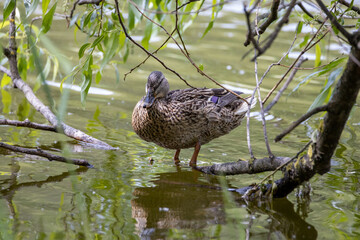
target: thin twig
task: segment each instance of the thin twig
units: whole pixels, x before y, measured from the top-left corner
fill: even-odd
[[[354,36],[343,28],[337,20],[331,13],[324,4],[321,0],[316,0],[316,1],[323,12],[326,14],[327,18],[329,18],[331,22],[346,38],[351,44],[351,45],[355,46],[357,43],[353,37]]]
[[[280,2],[280,0],[273,0],[272,3],[271,9],[267,19],[259,28],[258,33],[261,34],[265,32],[266,30],[270,25],[273,22],[277,19],[277,15]]]
[[[285,166],[287,165],[294,160],[298,158],[298,157],[312,142],[313,141],[309,141],[295,156],[284,163],[276,168],[275,170],[264,178],[262,180],[260,183],[254,185],[246,190],[247,191],[243,194],[242,198],[247,199],[254,193],[259,190],[260,190],[260,186],[270,177],[274,175],[277,171],[281,169]],[[271,191],[273,190],[271,187]],[[262,194],[262,193],[263,192],[259,193]]]
[[[302,63],[308,60],[307,58],[300,58],[300,59],[296,64],[293,69],[293,70],[288,78],[282,87],[278,92],[274,98],[271,102],[270,105],[269,103],[265,109],[265,112],[271,111],[270,110],[278,101],[282,94],[287,88],[288,86],[291,82],[295,76],[298,70]]]
[[[350,7],[350,3],[349,3],[344,0],[339,0],[338,2],[346,6],[346,7]],[[351,8],[351,10],[352,10],[358,13],[359,15],[360,13],[360,8],[353,5]]]
[[[19,127],[24,127],[36,129],[48,131],[57,132],[56,128],[53,126],[44,124],[40,124],[32,122],[27,119],[23,121],[13,120],[4,119],[0,119],[0,125],[9,125]]]
[[[178,15],[185,15],[198,14],[207,10],[218,6],[222,6],[231,2],[235,2],[237,0],[228,0],[226,1],[222,1],[218,3],[204,7],[200,9],[195,11],[183,12],[178,12]],[[174,15],[176,10],[175,10],[167,12],[155,10],[146,9],[142,9],[143,12],[146,12],[155,14]],[[181,5],[182,6],[178,7],[178,10],[183,7],[192,2],[193,1],[190,1],[186,3]]]
[[[0,66],[0,71],[6,74],[10,77],[11,77],[11,73],[10,70],[1,65]]]
[[[99,5],[101,1],[104,1],[102,0],[79,0],[78,3],[78,5],[91,4]]]
[[[180,50],[183,54],[197,70],[202,76],[204,76],[213,82],[217,85],[238,97],[240,99],[249,104],[247,100],[238,94],[219,83],[214,79],[201,70],[192,59],[190,55],[186,49],[184,42],[182,40],[180,32],[178,31],[179,36],[181,40],[185,50],[184,51],[174,37],[170,34],[168,32],[164,27],[157,23],[153,21],[142,12],[139,8],[134,2],[130,0],[130,3],[133,4],[136,9],[145,17],[150,21],[160,27],[176,44]],[[146,50],[139,44],[129,38],[132,42],[145,51],[150,55],[162,63],[165,68],[175,73],[177,73],[173,70],[169,69],[159,60],[152,54]],[[123,25],[122,20],[120,23],[123,27],[125,35],[130,37],[126,31]],[[191,85],[187,84],[187,82],[180,77],[187,85],[193,88]],[[175,27],[177,31],[177,23]],[[141,63],[137,66],[139,66],[144,63]],[[148,59],[146,59],[142,62],[144,62]],[[121,19],[120,17],[119,22]]]
[[[297,2],[297,5],[301,8],[303,12],[311,18],[315,20],[317,22],[321,24],[323,23],[323,22],[317,19],[315,19],[313,15],[303,6],[302,2],[298,1],[300,2]]]
[[[153,54],[146,50],[143,46],[138,43],[129,35],[121,17],[121,14],[119,8],[118,0],[115,0],[116,10],[118,19],[121,26],[127,38],[134,44],[142,50],[147,54],[154,58],[156,60],[166,69],[170,71],[176,75],[182,80],[186,83],[185,84],[192,88],[193,88],[181,75],[174,70],[168,67],[167,66],[166,64]]]
[[[124,74],[124,80],[126,80],[126,77],[130,74],[135,70],[145,63],[150,57],[150,55],[148,55],[144,60],[134,67],[130,69],[127,73]],[[175,29],[170,33],[170,37],[169,35],[168,37],[156,50],[152,52],[152,54],[156,54],[169,40],[174,33],[175,33],[176,29]],[[162,27],[161,24],[160,26]]]
[[[260,83],[258,77],[258,73],[257,68],[258,64],[257,57],[255,57],[254,66],[255,64],[255,73],[256,87],[258,95],[259,102],[260,108],[260,113],[262,121],[264,138],[266,147],[269,155],[269,158],[273,160],[274,156],[271,150],[268,139],[266,126],[266,122],[264,112],[264,110],[261,97],[260,87]],[[258,45],[260,37],[260,33],[258,30],[258,24],[256,21],[255,25],[255,29],[258,37],[257,42]],[[256,56],[256,51],[254,53]],[[257,13],[258,15],[258,10]]]
[[[55,161],[67,163],[71,163],[72,164],[92,168],[94,167],[90,163],[85,160],[81,159],[74,159],[66,158],[46,152],[39,148],[35,149],[32,149],[15,146],[6,144],[2,142],[0,142],[0,147],[16,152],[33,155],[40,156],[46,158],[50,161]]]
[[[297,159],[300,154],[305,151],[312,142],[311,139],[296,155],[289,160],[278,167],[271,173],[269,174],[261,180],[259,184],[256,185],[262,184],[268,179],[272,176],[278,171],[287,165],[294,160]]]
[[[313,115],[319,113],[319,112],[328,111],[329,107],[329,105],[322,105],[324,106],[320,106],[313,109],[302,116],[296,121],[292,123],[289,127],[274,139],[275,143],[279,141],[285,136],[293,130],[300,124],[307,119]]]
[[[295,65],[297,62],[301,57],[306,52],[317,43],[329,32],[329,30],[319,39],[313,44],[312,44],[310,48],[309,46],[311,43],[315,38],[326,21],[326,19],[321,26],[319,28],[317,32],[316,32],[296,59],[292,64],[290,67],[278,82],[269,92],[263,101],[263,104],[266,104],[265,103],[276,89],[285,78],[287,75]]]

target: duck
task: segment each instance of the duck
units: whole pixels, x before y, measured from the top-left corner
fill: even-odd
[[[179,157],[181,149],[194,148],[193,154],[189,163],[193,168],[197,163],[197,159],[201,146],[216,138],[223,136],[240,125],[242,120],[249,108],[249,104],[232,93],[224,89],[198,88],[179,89],[170,91],[169,84],[162,71],[152,71],[148,77],[145,89],[146,95],[135,105],[132,115],[132,126],[136,134],[142,139],[148,142],[152,142],[164,148],[176,150],[174,157],[174,162],[177,166],[180,162]],[[256,105],[254,100],[250,107],[251,109]],[[242,94],[242,92],[235,91],[236,94]],[[245,98],[245,100],[249,100],[251,97]]]

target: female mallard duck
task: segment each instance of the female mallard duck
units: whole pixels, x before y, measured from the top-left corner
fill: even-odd
[[[175,163],[179,164],[179,154],[181,149],[195,147],[193,155],[188,165],[195,166],[201,145],[208,143],[212,140],[228,133],[235,128],[239,126],[248,109],[248,104],[243,101],[234,95],[223,89],[216,89],[200,88],[174,90],[169,92],[169,84],[162,72],[158,71],[154,71],[149,75],[146,87],[146,95],[138,102],[133,111],[132,118],[132,126],[137,135],[146,141],[153,142],[162,147],[177,150],[174,156]]]

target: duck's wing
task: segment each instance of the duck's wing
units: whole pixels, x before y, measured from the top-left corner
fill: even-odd
[[[193,89],[185,89],[175,90],[168,93],[167,99],[171,100],[172,101],[179,101],[181,102],[199,100],[206,101],[215,103],[216,104],[221,107],[227,106],[228,105],[232,103],[236,100],[238,99],[238,97],[224,89],[219,89],[199,88]],[[242,94],[242,92],[236,91],[235,92],[235,93],[240,94]]]

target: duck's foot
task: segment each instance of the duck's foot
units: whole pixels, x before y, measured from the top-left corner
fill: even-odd
[[[179,156],[180,152],[181,149],[177,149],[174,156],[174,164],[177,166],[181,165],[180,164]]]
[[[195,146],[194,152],[191,159],[189,163],[189,166],[194,167],[196,166],[197,158],[198,155],[200,150],[201,146],[199,142],[197,142],[197,144]]]

